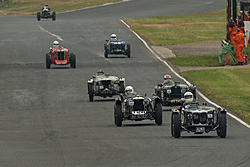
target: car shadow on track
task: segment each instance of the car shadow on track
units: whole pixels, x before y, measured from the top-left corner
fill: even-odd
[[[55,67],[51,67],[50,69],[59,69],[57,70],[62,69],[73,69],[71,67],[65,66],[59,66],[61,67],[57,66],[53,66]]]
[[[115,99],[97,99],[92,102],[106,102],[115,101]]]
[[[122,56],[107,56],[109,57],[105,59],[115,59],[124,58],[131,59],[126,56],[120,55]]]
[[[211,136],[209,136],[205,135],[207,136],[182,136],[178,139],[221,139],[221,138],[215,135]],[[176,138],[172,137],[170,137],[174,139]]]

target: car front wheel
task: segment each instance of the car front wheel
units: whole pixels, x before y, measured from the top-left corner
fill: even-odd
[[[114,121],[116,126],[118,127],[122,126],[122,109],[121,105],[117,104],[115,104],[114,109]]]
[[[172,116],[171,121],[172,119],[171,124],[171,132],[173,137],[178,138],[181,136],[181,126],[179,113],[173,113],[172,111]]]
[[[162,107],[160,103],[159,103],[155,105],[155,121],[157,125],[162,125]]]

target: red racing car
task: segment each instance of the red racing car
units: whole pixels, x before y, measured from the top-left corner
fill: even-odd
[[[49,52],[49,53],[46,54],[46,68],[50,68],[52,64],[59,65],[66,65],[70,64],[71,69],[72,68],[76,68],[76,56],[72,53],[69,52],[69,49],[62,47],[64,46],[60,46],[56,48],[51,48]]]

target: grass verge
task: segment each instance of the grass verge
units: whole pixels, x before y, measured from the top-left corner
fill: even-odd
[[[40,11],[42,7],[46,4],[48,4],[52,11],[60,12],[64,11],[68,11],[87,7],[105,4],[105,3],[118,2],[122,0],[45,0],[47,1],[41,0],[4,0],[4,2],[0,2],[0,14],[34,14],[39,11]]]
[[[219,10],[214,12],[194,14],[187,15],[171,16],[152,17],[146,18],[138,18],[124,19],[131,27],[132,29],[145,39],[150,42],[150,44],[158,46],[172,45],[177,44],[183,44],[199,42],[206,41],[217,41],[225,38],[226,31],[225,28],[226,24],[225,19],[225,10]]]
[[[224,70],[226,69],[207,70],[195,71],[188,71],[180,73],[186,78],[193,82],[199,89],[201,91],[209,98],[218,103],[224,105],[227,109],[231,110],[237,114],[241,118],[249,124],[250,124],[250,80],[249,78],[250,74],[250,68],[246,68],[242,69],[230,69]]]
[[[194,66],[209,67],[213,67],[220,66],[219,62],[218,61],[218,56],[216,55],[209,55],[205,56],[182,56],[167,58],[166,60],[170,61],[171,63],[172,64],[178,66]]]

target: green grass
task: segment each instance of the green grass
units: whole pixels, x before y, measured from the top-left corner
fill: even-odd
[[[218,10],[218,11],[207,13],[193,14],[189,15],[171,16],[152,17],[146,18],[138,18],[124,19],[132,28],[135,31],[150,43],[150,44],[160,46],[179,44],[183,44],[199,42],[206,41],[216,41],[221,40],[225,38],[226,31],[225,24],[226,24],[225,19],[225,10]]]
[[[218,56],[216,55],[209,55],[205,56],[182,56],[167,58],[166,60],[170,61],[173,65],[180,66],[194,66],[211,67],[220,66],[219,62],[218,61]]]
[[[47,1],[41,0],[5,0],[4,4],[0,2],[0,14],[35,14],[37,11],[41,11],[41,8],[46,4],[48,4],[52,11],[60,12],[64,11],[68,11],[87,7],[104,4],[106,3],[122,1],[120,0],[45,0]]]
[[[228,109],[234,112],[241,118],[250,124],[250,78],[249,80],[250,72],[250,68],[245,68],[243,69],[221,69],[211,70],[191,71],[187,71],[182,73],[182,75],[194,83],[207,97],[220,104],[221,104]]]

